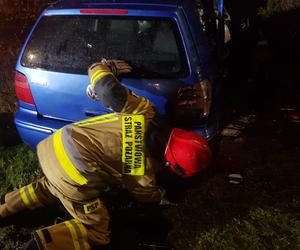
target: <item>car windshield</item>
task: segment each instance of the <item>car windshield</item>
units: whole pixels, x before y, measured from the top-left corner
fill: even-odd
[[[86,74],[88,66],[102,58],[113,59],[122,59],[127,61],[135,68],[130,77],[142,77],[146,78],[165,77],[184,77],[187,73],[187,64],[182,43],[177,26],[174,20],[165,18],[144,18],[100,16],[69,16],[55,15],[53,16],[45,16],[41,19],[32,35],[21,59],[21,64],[26,67],[43,69],[51,71],[81,74]]]

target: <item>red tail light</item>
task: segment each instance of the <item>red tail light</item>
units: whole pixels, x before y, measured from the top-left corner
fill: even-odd
[[[28,81],[25,75],[17,71],[16,70],[14,83],[15,85],[15,89],[16,95],[19,101],[25,102],[31,104],[35,104],[30,88]]]
[[[186,86],[180,89],[177,95],[176,106],[177,112],[180,116],[184,116],[193,119],[205,118],[210,114],[212,94],[211,83],[209,80],[205,79],[195,84],[190,86]]]

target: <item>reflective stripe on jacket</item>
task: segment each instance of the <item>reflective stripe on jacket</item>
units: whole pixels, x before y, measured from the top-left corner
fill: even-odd
[[[41,166],[45,175],[51,184],[68,199],[77,201],[88,200],[98,197],[100,193],[107,189],[111,185],[123,185],[134,195],[137,200],[148,202],[159,201],[165,192],[160,188],[156,186],[154,168],[153,164],[158,164],[145,151],[145,134],[147,130],[149,122],[153,119],[155,112],[152,104],[150,101],[131,92],[126,89],[126,101],[121,112],[95,117],[68,125],[59,130],[41,142],[39,143],[37,152]],[[94,83],[95,85],[105,77],[115,77],[109,74],[104,74],[103,78],[97,78]]]

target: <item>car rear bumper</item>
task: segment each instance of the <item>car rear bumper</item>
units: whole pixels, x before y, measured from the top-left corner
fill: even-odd
[[[30,146],[34,150],[36,150],[36,147],[39,142],[47,137],[63,126],[68,123],[57,120],[47,118],[39,117],[36,111],[29,110],[24,108],[20,107],[17,113],[16,113],[14,121],[19,134],[24,143]]]
[[[20,136],[24,143],[30,146],[35,151],[38,143],[68,123],[63,121],[48,118],[40,117],[39,116],[36,111],[29,110],[25,108],[20,107],[18,111],[15,116],[15,121],[16,127]],[[184,128],[186,129],[194,131],[203,136],[209,141],[213,139],[217,135],[219,127],[218,120],[215,116],[211,116],[211,118],[204,124],[202,126],[188,127]]]
[[[206,138],[207,141],[211,141],[212,140],[218,135],[219,131],[219,119],[217,114],[215,113],[214,112],[206,121],[206,122],[198,126],[198,125],[186,127],[183,127],[188,130],[194,131]]]

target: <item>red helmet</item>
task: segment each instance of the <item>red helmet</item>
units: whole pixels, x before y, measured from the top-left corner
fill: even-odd
[[[183,130],[177,128],[173,128],[166,149],[165,154],[165,158],[169,163],[170,169],[175,173],[181,176],[185,177],[189,177],[195,175],[200,172],[204,170],[209,164],[212,154],[208,144],[204,137],[201,136],[195,132]]]

